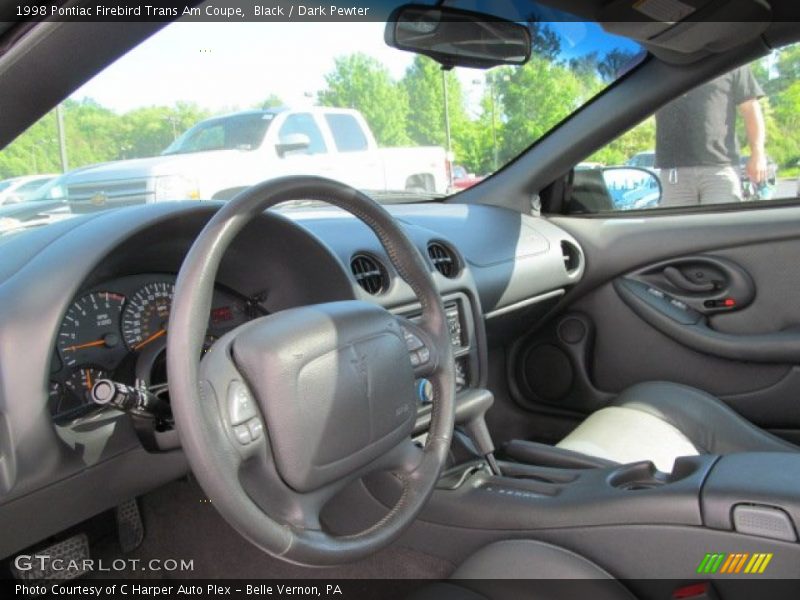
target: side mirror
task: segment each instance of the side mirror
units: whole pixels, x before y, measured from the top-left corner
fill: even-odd
[[[17,194],[10,194],[6,199],[5,203],[6,205],[10,205],[17,204],[23,201],[23,199],[21,195]]]
[[[295,133],[282,136],[276,146],[276,150],[279,156],[283,157],[290,152],[303,151],[307,150],[311,143],[308,135],[300,133]]]
[[[627,167],[606,167],[602,169],[603,180],[616,210],[634,210],[654,208],[659,205],[662,195],[662,186],[659,178],[654,171],[643,168]]]
[[[397,8],[389,17],[385,31],[385,42],[391,47],[429,56],[447,68],[458,66],[487,69],[494,66],[506,64],[521,65],[530,59],[532,44],[529,28],[515,22],[502,19],[492,15],[446,7],[439,4],[435,6],[408,4]]]

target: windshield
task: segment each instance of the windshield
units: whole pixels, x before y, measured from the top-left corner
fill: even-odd
[[[642,48],[629,40],[606,33],[598,24],[572,21],[561,16],[551,21],[529,21],[533,52],[528,64],[483,70],[463,68],[444,70],[430,58],[391,48],[384,41],[385,22],[173,22],[89,81],[0,152],[0,178],[61,172],[57,184],[36,198],[62,201],[57,209],[24,201],[37,216],[47,209],[70,215],[172,200],[228,200],[245,187],[278,176],[312,174],[336,179],[362,190],[381,202],[435,201],[483,182],[642,59]],[[50,223],[52,219],[33,220],[27,214],[24,223]]]

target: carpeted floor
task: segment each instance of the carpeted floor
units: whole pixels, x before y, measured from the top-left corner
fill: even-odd
[[[145,527],[145,540],[139,548],[128,554],[122,554],[115,538],[106,537],[92,546],[92,558],[110,562],[114,558],[141,559],[143,563],[152,559],[193,559],[195,568],[189,573],[162,573],[143,570],[130,570],[114,573],[115,577],[148,579],[165,577],[172,578],[324,578],[328,579],[395,578],[423,579],[448,577],[455,566],[443,559],[418,552],[395,544],[362,561],[343,566],[324,568],[309,568],[292,565],[271,557],[246,541],[222,519],[194,481],[182,480],[170,484],[140,499],[140,508]]]

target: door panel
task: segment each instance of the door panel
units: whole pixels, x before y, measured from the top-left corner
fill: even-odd
[[[512,352],[511,378],[519,399],[531,409],[564,409],[579,417],[601,407],[622,390],[641,381],[666,380],[693,386],[714,394],[752,422],[791,437],[800,430],[800,260],[800,210],[793,208],[710,214],[678,215],[653,219],[557,219],[582,245],[587,257],[587,271],[583,281],[566,298],[558,315],[534,334],[520,341]],[[559,332],[565,321],[580,319],[587,334],[579,343],[570,342]],[[677,311],[658,310],[657,301],[682,303],[690,316],[684,323],[680,305]],[[735,299],[733,307],[717,303],[728,298]]]

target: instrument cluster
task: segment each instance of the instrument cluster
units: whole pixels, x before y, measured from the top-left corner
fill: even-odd
[[[49,390],[49,409],[54,418],[59,421],[70,420],[92,409],[89,393],[97,379],[111,379],[130,384],[141,382],[166,388],[165,348],[176,277],[169,275],[137,275],[112,280],[83,293],[71,303],[59,328],[51,366]],[[262,313],[246,299],[218,286],[214,293],[205,346],[206,350],[220,336]]]

